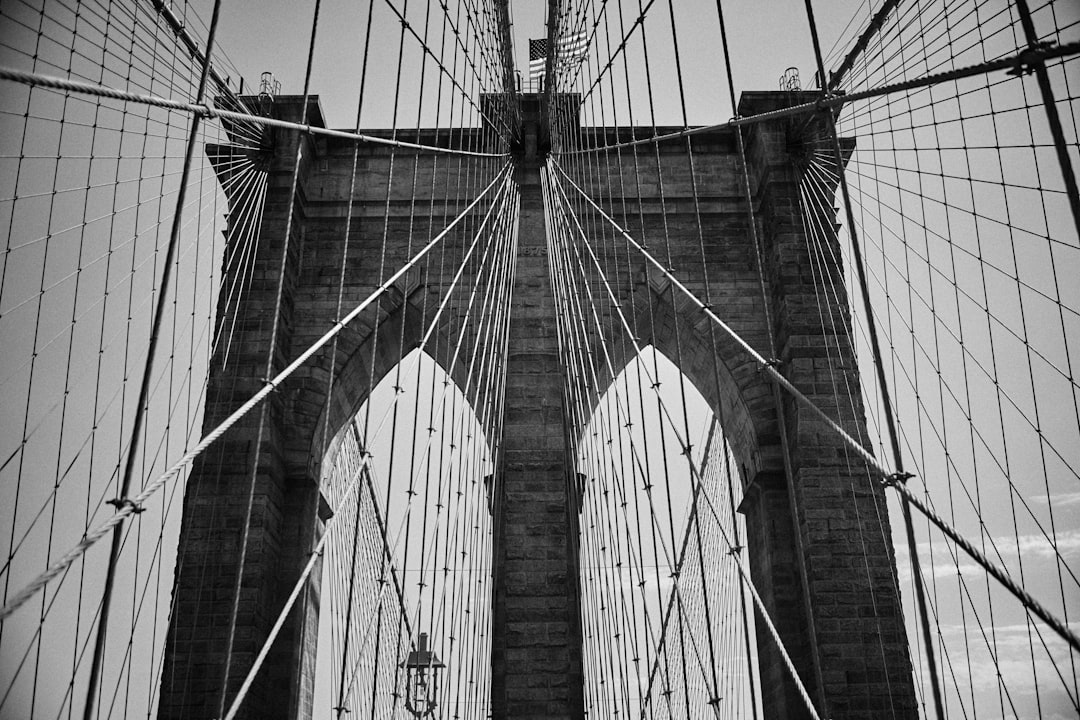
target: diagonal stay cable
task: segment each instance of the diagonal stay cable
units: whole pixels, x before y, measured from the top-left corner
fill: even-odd
[[[748,574],[744,571],[741,558],[738,557],[735,546],[729,539],[712,501],[707,492],[701,493],[715,518],[729,548],[729,553],[735,561],[743,581],[751,593],[779,649],[788,671],[812,717],[818,720],[819,716],[805,687],[787,652],[785,647]],[[574,214],[573,218],[583,245],[593,263],[599,271],[599,277],[621,320],[629,334],[630,328],[598,258],[584,230]],[[681,445],[686,449],[688,440],[682,437],[672,415],[661,398],[659,403],[662,417],[667,421]],[[704,481],[699,462],[695,463],[689,452],[686,452],[688,469],[696,486],[702,485]],[[622,230],[586,195],[582,193],[586,200],[621,233],[659,267],[658,263]],[[561,183],[556,183],[567,206],[569,202]],[[646,375],[655,387],[655,379],[645,366]],[[558,168],[563,177],[573,185],[573,181]],[[694,296],[683,288],[690,298],[701,305]],[[556,162],[552,159],[549,165],[558,167]],[[675,278],[669,275],[672,282],[678,282]],[[772,368],[761,359],[767,368]],[[634,339],[635,348],[638,345]]]
[[[880,474],[882,483],[893,488],[962,549],[1029,609],[1049,626],[1076,651],[1080,651],[1080,637],[1013,580],[1009,573],[992,562],[945,520],[921,501],[905,484],[910,475],[894,473],[880,463],[874,455],[842,428],[837,423],[778,372],[775,367],[751,346],[696,296],[676,277],[588,196],[562,169],[553,158],[550,164],[602,217],[670,281],[684,295],[759,363],[762,371],[768,374],[779,385],[790,393],[793,398],[820,419],[872,468]]]
[[[736,543],[732,542],[724,525],[706,489],[702,493],[702,497],[706,500],[705,504],[713,515],[724,542],[728,547],[728,555],[732,558],[744,587],[749,591],[760,615],[763,619],[769,633],[780,652],[787,669],[793,680],[807,710],[815,720],[819,720],[819,716],[778,632],[766,607],[745,567],[744,562],[740,555],[741,547]]]
[[[581,189],[562,169],[558,162],[553,159],[551,164],[575,190],[637,250],[642,253],[646,260],[663,273],[679,291],[686,295],[695,305],[759,363],[763,372],[765,372],[784,388],[798,401],[809,409],[822,420],[884,477],[891,474],[871,453],[849,434],[834,420],[817,406],[772,366],[774,364],[765,358],[728,325],[709,307],[699,299],[658,260],[620,226]]]
[[[682,563],[682,552],[675,558],[673,546],[670,555],[662,537],[661,541],[668,565],[674,569],[672,576],[676,581],[661,628],[661,635],[655,663],[660,663],[660,653],[666,656],[667,634],[667,625],[671,611],[670,601],[678,600],[679,606],[680,639],[679,648],[683,646],[682,620],[681,619],[683,598],[678,585]],[[695,473],[691,456],[689,441],[680,434],[675,421],[662,398],[657,395],[659,410],[670,425],[690,466],[691,474],[699,480],[695,485],[695,499],[697,495],[696,488],[700,487],[700,479]],[[630,333],[630,327],[616,299],[598,258],[586,239],[586,248],[599,273],[599,279],[607,291],[610,300],[613,304],[626,332]],[[561,200],[559,208],[564,217],[564,224],[567,217],[573,220],[580,236],[585,239],[585,232],[569,204],[569,200],[556,177],[554,184],[559,193],[553,200]],[[715,678],[710,678],[709,674],[705,672],[696,638],[691,636],[690,640],[702,674],[702,678],[707,685],[712,681],[712,687],[709,688],[710,696],[714,697],[718,695]],[[658,378],[644,365],[643,369],[654,390],[659,388]],[[574,245],[574,252],[581,275],[585,276],[585,269],[582,263],[581,254]],[[593,318],[602,336],[603,330],[593,304]],[[631,339],[639,357],[642,353],[642,349],[636,339]],[[685,674],[685,656],[683,656],[683,671]],[[632,449],[634,444],[631,437],[630,443]],[[651,677],[650,680],[650,690],[646,693],[651,692]],[[689,523],[686,529],[689,533]],[[674,536],[672,542],[674,546]]]
[[[134,477],[136,454],[148,407],[151,390],[153,367],[168,302],[168,293],[173,274],[173,265],[180,239],[183,212],[196,145],[199,135],[200,116],[194,115],[191,120],[169,238],[163,262],[160,284],[151,323],[146,356],[144,360],[127,455],[117,498],[121,507],[126,504]],[[123,526],[118,522],[113,528],[111,545],[105,574],[100,617],[97,627],[83,714],[84,720],[92,720],[95,705],[98,701],[98,685],[105,656],[111,605],[123,535]],[[209,56],[213,48],[220,14],[221,2],[216,0],[207,41],[207,57],[204,63],[195,99],[198,103],[204,99],[210,68]]]
[[[311,552],[311,557],[298,578],[289,596],[238,692],[224,716],[226,720],[233,720],[252,684],[301,591],[306,583],[333,530],[338,525],[333,521],[340,516],[342,508],[358,486],[358,481],[370,463],[373,454],[365,448],[361,465],[354,474],[353,480],[342,494],[331,517],[327,522],[320,540]],[[504,206],[509,185],[507,176],[496,199],[483,222],[474,234],[474,238],[445,294],[437,312],[433,315],[419,347],[424,347],[439,325],[439,321],[453,293],[461,279],[472,255],[484,234],[488,223],[494,213],[496,206]],[[397,393],[384,412],[374,435],[369,441],[369,446],[379,436],[389,417],[392,407],[397,405],[401,395]],[[421,357],[417,354],[413,360],[413,373]],[[398,545],[396,541],[390,549],[392,556]],[[485,247],[485,260],[491,244]]]
[[[442,74],[449,78],[451,85],[459,91],[472,107],[476,109],[481,119],[503,137],[508,137],[502,132],[511,133],[512,129],[507,126],[505,122],[501,122],[502,127],[497,126],[495,122],[484,110],[482,106],[476,104],[459,80],[446,68],[444,63],[438,58],[425,41],[417,32],[415,28],[408,22],[403,12],[398,9],[391,0],[386,0],[386,4],[402,25],[402,33],[406,31],[410,34],[420,43],[423,54],[432,58]]]
[[[698,521],[700,496],[706,480],[713,469],[709,464],[711,457],[710,451],[719,422],[718,417],[714,414],[708,430],[708,435],[698,471],[702,477],[693,486],[690,506],[680,550],[672,574],[674,581],[668,600],[661,626],[661,643],[667,642],[667,630],[677,597],[681,597],[680,583],[693,528],[700,528]],[[646,692],[646,698],[651,697],[651,690],[654,679],[660,668],[659,652],[653,663],[649,676],[649,688]],[[713,677],[713,694],[718,695],[717,683]],[[694,649],[697,650],[697,640],[692,634],[691,639]],[[708,678],[702,668],[702,674],[708,682]],[[699,668],[704,665],[698,657]]]
[[[233,720],[239,710],[268,654],[316,564],[322,556],[324,548],[331,535],[331,531],[338,526],[335,521],[359,484],[359,480],[364,476],[371,459],[370,453],[364,452],[360,466],[353,475],[353,479],[333,510],[334,514],[327,520],[325,531],[314,549],[309,553],[310,557],[293,588],[253,663],[238,692],[224,716],[225,720]]]
[[[110,517],[88,533],[80,542],[10,599],[0,611],[1,622],[32,597],[107,534],[111,529],[137,510],[149,498],[167,482],[178,475],[231,427],[259,404],[290,376],[380,297],[448,235],[507,174],[508,163],[482,192],[434,238],[374,291],[280,372],[266,382],[262,389],[250,398],[219,425],[204,436],[202,440],[163,473],[146,485],[144,489]]]

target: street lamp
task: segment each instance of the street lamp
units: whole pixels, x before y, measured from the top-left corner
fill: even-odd
[[[446,666],[428,648],[428,633],[420,633],[415,650],[411,652],[403,666],[407,671],[405,702],[406,709],[416,718],[429,717],[434,713],[437,703],[438,672]]]

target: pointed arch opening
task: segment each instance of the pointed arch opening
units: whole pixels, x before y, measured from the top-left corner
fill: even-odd
[[[490,419],[477,412],[456,382],[433,357],[417,347],[386,374],[330,443],[322,467],[321,484],[328,511],[334,511],[334,536],[326,544],[322,573],[313,717],[338,717],[337,707],[385,715],[404,705],[408,680],[404,665],[426,635],[429,648],[444,666],[431,693],[441,712],[455,715],[490,695],[479,669],[490,663],[491,524],[487,484],[493,472],[493,450],[485,431]]]
[[[708,399],[665,353],[650,345],[643,348],[618,374],[573,439],[579,494],[579,580],[582,596],[583,647],[587,706],[594,712],[646,713],[651,717],[680,717],[720,696],[740,715],[752,716],[759,702],[754,620],[749,598],[730,554],[742,545],[746,532],[737,508],[743,487],[737,462]]]

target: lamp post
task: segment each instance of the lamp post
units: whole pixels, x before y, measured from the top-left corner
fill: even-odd
[[[439,671],[445,667],[435,654],[428,650],[428,633],[420,633],[415,649],[411,652],[403,666],[406,670],[405,708],[416,718],[430,717],[434,713],[437,703],[438,681]]]

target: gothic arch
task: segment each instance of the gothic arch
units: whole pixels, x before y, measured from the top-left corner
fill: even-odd
[[[759,364],[719,328],[714,329],[716,352],[715,356],[709,334],[710,320],[694,306],[680,307],[672,305],[670,292],[650,282],[646,287],[638,286],[624,305],[633,302],[638,323],[637,348],[652,346],[675,364],[706,400],[716,416],[741,468],[745,469],[744,483],[760,472],[782,472],[782,458],[772,390],[766,377],[759,370]],[[594,398],[594,404],[607,392],[613,382],[638,355],[632,342],[608,342],[607,347],[614,373],[599,358],[597,363],[598,391]],[[761,325],[764,329],[764,314],[762,310]],[[682,363],[675,363],[681,355]]]
[[[461,392],[465,393],[466,369],[461,357],[448,368],[442,348],[453,347],[452,321],[442,320],[424,348],[419,347],[426,330],[425,314],[411,297],[380,322],[378,328],[343,352],[339,351],[338,366],[331,395],[328,402],[323,392],[316,414],[311,414],[305,423],[309,477],[319,477],[320,468],[336,445],[338,436],[359,411],[373,389],[414,350],[420,348],[456,385]],[[475,406],[475,387],[466,399]],[[484,428],[490,451],[490,428]],[[469,349],[463,346],[461,353],[467,357]]]

